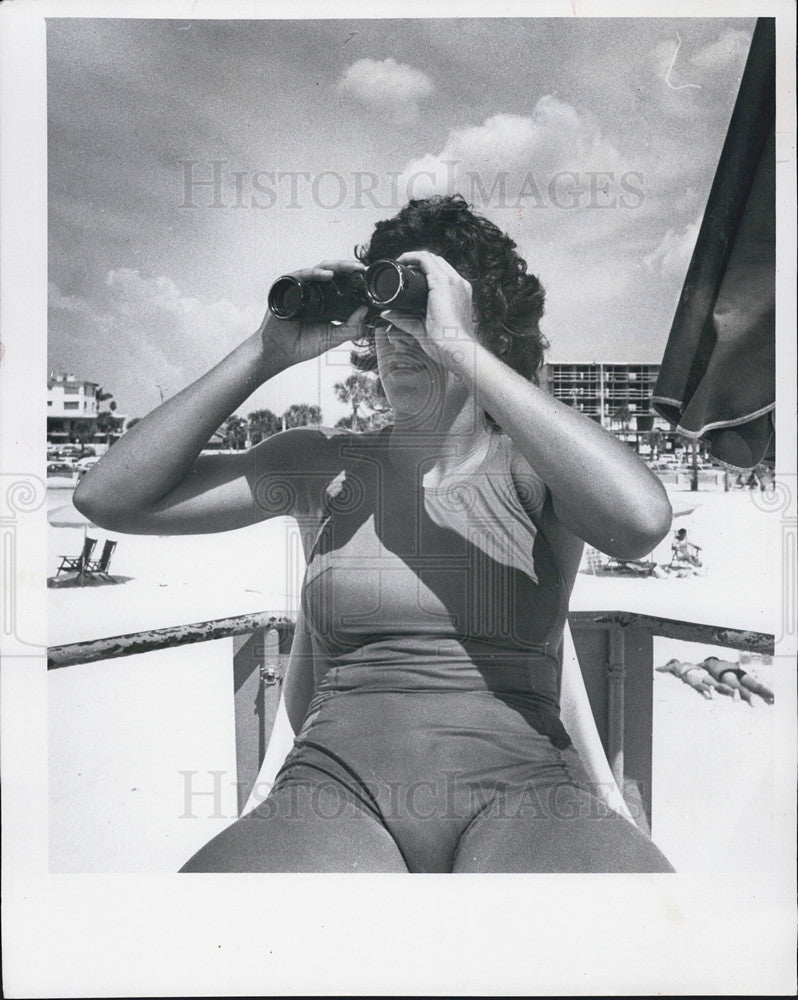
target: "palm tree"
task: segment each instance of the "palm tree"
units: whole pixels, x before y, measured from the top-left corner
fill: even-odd
[[[339,402],[352,407],[352,413],[338,421],[335,426],[357,431],[362,431],[379,428],[391,420],[391,409],[378,397],[374,378],[363,372],[356,372],[348,376],[345,380],[334,385],[334,391]],[[372,413],[360,414],[360,407],[368,408]]]
[[[117,404],[111,403],[112,410],[103,411],[98,414],[94,422],[95,426],[95,433],[105,434],[106,438],[106,444],[110,446],[111,442],[111,434],[118,432],[121,420],[112,413]]]
[[[247,422],[241,417],[237,415],[231,415],[224,424],[221,430],[225,443],[228,448],[238,450],[243,449],[246,442],[247,432]]]
[[[103,387],[97,386],[96,398],[99,403],[110,400],[113,400],[113,394],[105,391]],[[116,404],[112,402],[108,407],[115,410]]]
[[[73,424],[71,432],[71,437],[77,440],[80,446],[80,453],[79,458],[83,458],[85,446],[93,439],[96,429],[96,422],[94,419],[77,421]]]
[[[113,415],[117,407],[112,393],[108,392],[102,387],[98,385],[95,397],[98,403],[108,402],[108,409],[99,411],[94,422],[94,433],[105,434],[106,439],[105,442],[109,447],[111,443],[111,434],[120,430],[121,420]]]
[[[627,404],[625,403],[618,406],[614,409],[612,414],[613,420],[617,421],[621,424],[621,428],[624,432],[629,430],[632,417],[632,412]]]
[[[322,417],[320,407],[311,404],[301,403],[299,404],[293,404],[287,409],[283,415],[283,421],[285,429],[296,427],[321,424]]]
[[[281,430],[282,424],[281,419],[268,409],[261,409],[248,414],[248,423],[250,440],[253,445],[258,443]]]
[[[364,372],[356,372],[351,374],[342,382],[335,383],[334,390],[338,401],[345,405],[351,405],[352,411],[349,426],[353,429],[357,429],[360,407],[370,402],[372,381]]]

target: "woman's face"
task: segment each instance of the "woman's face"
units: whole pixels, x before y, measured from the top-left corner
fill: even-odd
[[[468,394],[461,381],[456,380],[445,368],[435,362],[423,349],[412,335],[382,320],[375,330],[375,339],[379,376],[388,400],[395,412],[405,417],[414,417],[421,423],[438,416],[446,409],[455,409],[463,406]]]
[[[378,372],[386,397],[397,415],[417,418],[421,423],[441,413],[446,403],[452,401],[451,380],[446,370],[431,359],[411,335],[390,324],[381,324],[375,328],[375,341],[378,365]]]

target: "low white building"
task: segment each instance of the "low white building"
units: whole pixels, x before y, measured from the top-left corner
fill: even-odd
[[[76,377],[73,373],[63,374],[50,373],[47,383],[47,444],[65,444],[78,441],[84,428],[88,425],[92,426],[101,412],[101,400],[97,397],[100,390],[99,384]],[[119,431],[109,435],[112,441],[120,436],[126,420],[125,415],[114,412],[115,419],[119,421]],[[94,433],[90,439],[92,444],[107,444],[108,435],[101,433]]]
[[[47,437],[49,443],[69,443],[82,424],[95,420],[99,412],[99,402],[97,398],[98,384],[78,378],[71,374],[52,374],[48,377],[47,388]]]

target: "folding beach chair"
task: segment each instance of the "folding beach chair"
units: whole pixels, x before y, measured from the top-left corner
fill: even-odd
[[[636,823],[615,780],[598,732],[568,623],[566,623],[563,636],[563,660],[560,695],[562,719],[585,768],[598,798],[608,807],[631,821]],[[277,774],[293,744],[295,733],[286,708],[285,687],[284,683],[273,724],[257,778],[241,813],[245,815],[262,802],[274,783]],[[307,629],[300,609],[298,614],[294,639],[286,675],[301,657],[308,656],[310,647],[305,638]]]
[[[596,575],[606,575],[614,573],[640,577],[647,577],[655,574],[657,563],[650,559],[626,560],[608,556],[591,546],[586,546],[583,565],[585,573]]]
[[[108,571],[113,554],[117,544],[117,541],[105,540],[100,559],[94,562],[88,562],[85,571],[89,575],[98,576],[111,582],[117,582],[110,576]]]
[[[701,547],[694,544],[677,541],[671,545],[672,557],[665,570],[681,575],[705,575],[706,571],[700,557]]]
[[[611,557],[604,567],[606,571],[613,572],[640,577],[647,577],[653,575],[657,565],[655,561],[642,559],[634,560],[630,559],[626,560]]]
[[[61,562],[56,572],[56,576],[62,572],[66,572],[73,571],[81,573],[85,573],[91,556],[98,540],[87,536],[84,540],[84,544],[81,554],[77,557],[60,556]]]

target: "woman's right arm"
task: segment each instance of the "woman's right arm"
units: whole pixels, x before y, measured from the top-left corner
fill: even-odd
[[[323,456],[327,436],[309,428],[276,435],[249,451],[231,455],[200,455],[213,433],[259,386],[290,366],[317,356],[357,335],[364,310],[357,310],[346,326],[279,321],[268,315],[259,330],[202,377],[152,412],[125,433],[79,483],[74,494],[74,505],[94,523],[113,532],[153,534],[205,533],[242,527],[273,516],[296,513],[291,498],[300,498],[307,474]],[[325,280],[336,271],[361,269],[359,262],[326,264],[301,272],[297,276]]]

